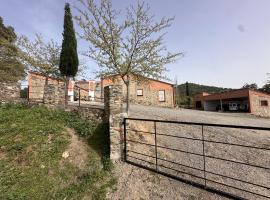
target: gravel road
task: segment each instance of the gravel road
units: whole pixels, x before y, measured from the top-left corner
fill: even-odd
[[[158,148],[158,157],[164,160],[159,160],[159,164],[201,177],[205,176],[202,171],[188,168],[184,166],[191,166],[198,169],[205,169],[210,172],[212,172],[244,181],[254,183],[263,187],[256,186],[230,179],[208,173],[205,174],[207,178],[214,181],[240,188],[267,196],[270,196],[270,192],[267,188],[270,184],[270,171],[266,169],[262,169],[254,167],[210,158],[206,158],[204,167],[204,158],[195,154],[202,154],[204,148],[205,155],[212,157],[217,157],[245,163],[252,165],[270,167],[270,151],[266,151],[259,149],[254,149],[243,147],[219,144],[209,142],[205,142],[204,147],[201,141],[197,140],[181,139],[159,135],[157,137],[158,145],[169,148],[177,149],[194,153],[193,155],[169,150],[162,148]],[[187,122],[196,122],[220,124],[266,127],[270,127],[270,120],[242,113],[223,113],[199,111],[182,109],[174,109],[144,106],[138,105],[131,105],[130,117],[167,120],[171,120]],[[204,139],[210,141],[214,141],[238,144],[263,148],[270,148],[270,132],[264,131],[247,130],[226,128],[208,127],[204,127]],[[161,175],[161,179],[165,182],[163,186],[157,183],[148,185],[163,193],[169,197],[167,199],[219,199],[221,198],[204,191],[198,192],[199,189],[184,184],[180,182],[169,180]],[[202,127],[177,124],[156,123],[157,133],[196,139],[202,139]],[[147,122],[129,121],[129,126],[128,139],[147,143],[154,144],[155,139],[153,134],[134,131],[135,130],[154,133],[154,126],[153,122]],[[142,180],[144,176],[148,177],[147,172],[144,170],[131,167],[133,172],[129,182],[129,187],[136,191],[136,187],[145,192],[144,197],[150,196],[142,199],[152,199],[150,194],[143,187],[131,182],[134,180]],[[267,199],[260,196],[257,196],[234,189],[218,185],[209,181],[206,185],[249,199]],[[128,150],[134,151],[153,156],[155,156],[155,148],[144,145],[129,142]],[[159,170],[165,172],[190,180],[204,184],[203,180],[164,168],[160,166]],[[134,156],[154,163],[155,159],[129,152],[129,156]],[[151,165],[137,160],[130,157],[129,160],[151,167]],[[185,165],[181,166],[167,162],[166,159],[175,162]],[[171,193],[171,188],[173,188],[174,194]],[[154,199],[165,199],[160,197]],[[134,171],[139,170],[137,174]],[[186,191],[195,191],[190,193]]]

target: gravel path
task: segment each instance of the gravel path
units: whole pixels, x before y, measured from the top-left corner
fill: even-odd
[[[112,197],[112,199],[222,199],[224,198],[185,184],[167,178],[159,175],[154,175],[144,170],[126,164],[121,173],[119,187]],[[270,127],[270,119],[260,118],[248,114],[238,113],[223,113],[199,111],[182,109],[174,109],[133,105],[131,107],[130,117],[181,121],[211,123],[235,125],[241,125],[265,127]],[[268,148],[270,149],[270,132],[262,131],[256,131],[209,127],[204,127],[204,136],[206,140],[225,142]],[[206,163],[205,167],[207,171],[213,172],[245,181],[255,183],[267,187],[270,185],[270,175],[269,171],[247,166],[206,158]],[[233,160],[261,166],[270,166],[270,151],[265,151],[254,149],[210,143],[205,143],[205,155]],[[202,169],[204,168],[204,162],[203,157],[158,148],[158,157],[164,159],[164,161],[159,161],[159,164],[199,176],[203,176],[203,172],[184,167],[166,162],[167,159],[184,165]],[[202,139],[202,131],[200,126],[191,126],[175,124],[161,123],[157,123],[157,132],[161,134],[167,134],[197,139]],[[159,135],[157,138],[158,144],[162,146],[192,152],[196,154],[201,154],[203,149],[202,142],[190,140],[173,138]],[[154,133],[154,126],[152,122],[143,122],[129,121],[129,126],[128,139],[154,144],[154,136],[146,133],[134,131],[132,130],[137,130]],[[265,195],[270,197],[270,191],[267,189],[250,185],[206,173],[207,178],[212,180],[244,189]],[[127,149],[153,156],[155,155],[155,148],[143,145],[130,143]],[[208,182],[209,186],[241,196],[248,199],[266,199],[258,196],[252,196],[246,193],[224,187]],[[175,173],[176,175],[186,179],[195,181],[199,183],[203,183],[201,179],[197,179],[191,176]],[[156,160],[130,153],[128,154],[152,162]],[[151,179],[157,176],[159,181],[149,182],[146,180]],[[147,165],[149,164],[130,158],[134,162]],[[159,169],[165,172],[172,173],[172,171],[164,168]],[[123,164],[118,164],[120,169]],[[127,190],[122,190],[123,186]],[[128,174],[128,182],[124,181],[127,179]],[[125,192],[128,191],[128,196]]]
[[[265,127],[270,127],[270,119],[262,118],[254,116],[249,114],[243,113],[227,113],[215,112],[201,111],[186,109],[173,109],[169,108],[153,107],[138,105],[131,105],[130,112],[130,116],[133,117],[143,118],[156,119],[172,120],[181,121],[197,122],[210,123],[216,123],[234,125],[260,126]]]

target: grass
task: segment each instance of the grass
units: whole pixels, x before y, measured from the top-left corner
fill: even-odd
[[[15,200],[25,199],[104,199],[108,188],[112,187],[115,183],[115,179],[110,174],[111,164],[108,160],[108,144],[106,144],[106,125],[90,123],[81,119],[77,116],[63,111],[55,111],[49,110],[43,107],[34,107],[30,109],[22,105],[6,105],[0,107],[0,199],[17,199]],[[68,127],[73,129],[89,144],[88,153],[88,158],[86,166],[82,169],[66,161],[63,161],[62,154],[68,147],[70,140],[70,136],[65,129]]]

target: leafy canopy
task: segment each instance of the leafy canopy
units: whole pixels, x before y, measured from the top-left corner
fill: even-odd
[[[10,27],[6,27],[3,22],[3,20],[0,16],[0,80],[6,82],[16,82],[23,79],[25,75],[24,68],[24,66],[20,61],[18,54],[18,49],[15,43],[17,38],[17,36],[13,28],[9,26]]]
[[[114,9],[110,0],[101,0],[100,5],[95,4],[94,0],[79,0],[81,3],[81,8],[77,8],[79,15],[75,17],[82,30],[81,38],[89,42],[89,51],[84,54],[94,60],[95,60],[99,67],[99,69],[96,73],[98,77],[104,77],[118,74],[127,85],[129,81],[130,75],[141,77],[155,78],[159,79],[165,77],[163,72],[166,71],[165,65],[174,61],[183,53],[169,53],[164,45],[164,33],[160,33],[165,29],[170,27],[174,18],[163,18],[157,22],[154,21],[155,16],[150,14],[150,7],[139,1],[136,6],[131,6],[127,8],[126,16],[123,21],[120,20],[122,15],[121,12]]]
[[[27,67],[27,69],[33,71],[41,73],[48,76],[58,77],[60,76],[60,72],[58,68],[60,56],[61,47],[52,39],[48,42],[45,41],[41,34],[36,34],[35,38],[33,41],[29,40],[26,36],[23,36],[19,37],[18,41],[18,45],[20,49],[20,57],[22,61]]]

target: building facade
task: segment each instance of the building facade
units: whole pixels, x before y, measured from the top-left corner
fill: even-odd
[[[129,98],[131,103],[145,105],[157,106],[166,107],[174,107],[175,105],[175,90],[174,85],[169,83],[157,80],[151,79],[146,79],[145,81],[141,81],[134,79],[136,78],[131,78],[130,84],[129,87],[130,90],[130,94]],[[105,78],[101,80],[101,85],[103,89],[106,86],[114,84],[118,85],[122,85],[123,91],[123,102],[124,100],[125,102],[127,93],[126,86],[121,78],[117,77],[113,77],[108,78]]]
[[[28,77],[28,98],[30,101],[41,102],[43,101],[44,95],[44,87],[46,83],[49,84],[60,85],[58,84],[63,83],[63,81],[59,79],[45,76],[42,74],[35,72],[29,72]]]
[[[69,81],[68,88],[68,95],[69,101],[74,101],[78,99],[79,98],[84,101],[101,101],[101,92],[100,81],[91,80],[87,81],[85,80],[81,80],[79,81]],[[29,88],[28,95],[29,100],[42,102],[43,101],[44,93],[44,87],[46,83],[49,84],[59,85],[60,83],[64,83],[64,81],[60,79],[55,78],[46,76],[42,74],[35,72],[29,72],[28,77],[28,84]]]
[[[194,108],[207,111],[220,111],[218,110],[226,111],[243,112],[247,112],[259,116],[270,117],[270,95],[259,91],[253,90],[247,88],[247,89],[232,90],[230,91],[219,93],[212,94],[206,93],[195,94],[193,97],[193,103]]]
[[[167,83],[162,81],[151,79],[147,79],[144,81],[140,81],[132,79],[130,83],[130,102],[136,104],[148,105],[166,107],[175,107],[175,89],[173,84]],[[69,81],[68,88],[68,93],[69,101],[77,101],[80,97],[80,100],[85,101],[103,101],[103,91],[106,86],[115,84],[118,85],[122,85],[123,91],[123,99],[125,102],[127,93],[126,86],[120,78],[116,78],[112,79],[108,78],[100,81],[91,80]],[[28,77],[29,93],[29,100],[43,101],[44,93],[44,87],[45,83],[58,85],[63,82],[63,80],[45,76],[41,74],[34,72],[30,72]]]

